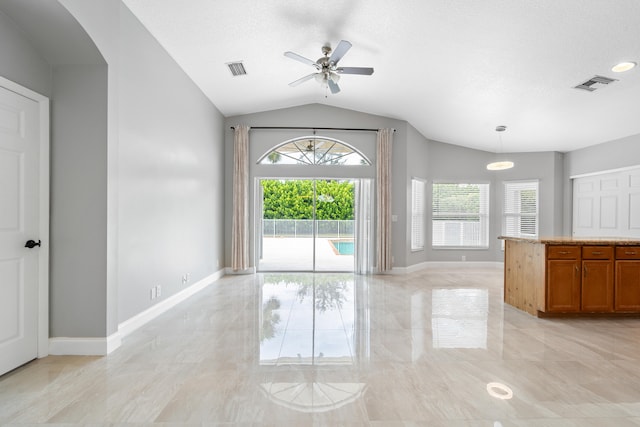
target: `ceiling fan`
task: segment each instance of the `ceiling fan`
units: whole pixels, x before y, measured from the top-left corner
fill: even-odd
[[[341,91],[338,82],[341,74],[372,75],[375,69],[369,67],[338,67],[338,63],[352,46],[351,43],[345,40],[341,40],[333,52],[329,45],[322,46],[322,52],[324,56],[320,57],[316,62],[290,51],[285,52],[284,55],[290,58],[312,66],[316,69],[316,72],[303,77],[288,84],[293,87],[313,78],[324,86],[329,88],[333,95]]]

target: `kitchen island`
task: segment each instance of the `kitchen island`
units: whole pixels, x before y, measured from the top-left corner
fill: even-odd
[[[640,239],[612,238],[578,238],[560,237],[533,239],[500,236],[505,242],[504,277],[504,302],[537,317],[553,317],[588,315],[626,316],[640,314]]]

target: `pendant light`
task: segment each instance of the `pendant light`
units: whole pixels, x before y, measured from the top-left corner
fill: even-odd
[[[514,162],[507,160],[498,160],[487,164],[486,169],[493,171],[504,170],[509,169],[514,167]],[[498,148],[497,157],[499,158],[502,151],[502,140],[501,133],[505,131],[507,127],[503,125],[498,125],[495,130],[498,134]]]
[[[618,73],[625,72],[630,70],[637,66],[637,62],[621,62],[612,67],[611,71]]]

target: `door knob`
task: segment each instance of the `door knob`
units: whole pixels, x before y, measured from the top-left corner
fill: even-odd
[[[31,249],[35,247],[36,246],[41,246],[41,240],[38,240],[38,242],[36,242],[33,240],[28,240],[25,245],[26,248],[30,248]]]

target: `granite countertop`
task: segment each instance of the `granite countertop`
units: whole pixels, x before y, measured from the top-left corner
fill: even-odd
[[[498,239],[505,240],[510,240],[553,245],[607,245],[630,246],[640,246],[640,238],[616,237],[580,237],[562,236],[552,237],[530,238],[499,236]]]

